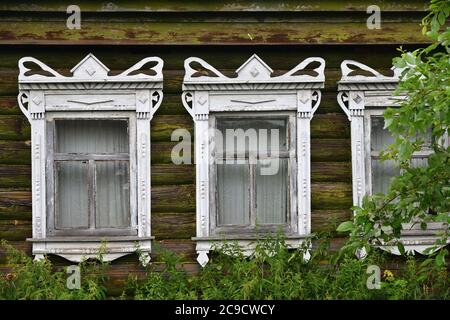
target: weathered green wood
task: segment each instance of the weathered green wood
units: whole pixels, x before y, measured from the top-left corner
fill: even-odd
[[[311,144],[311,158],[313,162],[336,161],[350,161],[351,156],[350,141],[349,139],[312,139]],[[16,141],[0,140],[0,164],[12,164],[16,165],[21,164],[30,164],[30,141]],[[160,142],[158,143],[153,143],[151,156],[152,160],[152,164],[172,164],[171,157],[172,148],[179,142]]]
[[[316,232],[335,231],[337,227],[340,223],[351,219],[352,213],[350,210],[313,210],[311,214],[311,226],[312,232]]]
[[[173,185],[168,186],[157,186],[152,188],[151,193],[151,200],[152,212],[191,212],[195,211],[195,189],[194,185],[181,185],[177,186]]]
[[[311,182],[351,182],[351,162],[311,162]]]
[[[25,116],[21,115],[0,115],[0,139],[7,140],[28,140],[31,136],[31,132],[29,123]]]
[[[265,44],[278,45],[291,44],[300,45],[323,44],[377,44],[410,43],[429,43],[428,39],[422,35],[419,21],[407,22],[395,22],[383,21],[383,29],[368,30],[365,20],[358,22],[315,21],[299,22],[238,22],[234,21],[206,22],[173,22],[169,25],[163,22],[112,22],[108,20],[102,21],[83,21],[83,27],[79,30],[71,30],[66,27],[66,18],[55,21],[0,21],[0,44],[26,44],[33,45],[37,44],[56,45],[109,45],[113,44],[130,45],[172,45],[176,44],[195,45],[209,44],[236,45],[260,45]]]
[[[226,12],[233,11],[243,11],[262,12],[267,11],[271,12],[276,11],[286,12],[293,11],[366,11],[367,7],[372,4],[377,5],[384,11],[423,11],[428,5],[428,1],[421,1],[417,0],[407,1],[394,1],[372,0],[334,1],[330,0],[322,1],[304,0],[266,1],[221,0],[217,1],[183,1],[179,0],[173,1],[165,1],[159,0],[150,2],[141,0],[126,1],[122,0],[117,0],[106,3],[84,0],[78,0],[77,3],[84,12],[125,12],[129,11],[162,12],[199,11],[197,12],[212,11]],[[3,0],[0,6],[0,10],[27,11],[31,10],[36,11],[56,11],[65,12],[68,5],[74,2],[68,1],[60,1],[56,2],[48,0],[35,1],[31,3],[27,1],[21,1]]]
[[[151,191],[152,205],[152,213],[158,213],[167,212],[171,213],[184,212],[195,212],[195,186],[192,184],[184,185],[166,185],[154,186]],[[337,182],[314,182],[312,185],[312,209],[347,209],[351,207],[352,196],[351,183]],[[3,190],[0,193],[0,206],[30,206],[31,202],[31,195],[30,191],[20,190],[7,191]]]
[[[335,161],[351,161],[351,146],[350,139],[311,139],[311,162]]]
[[[2,165],[0,168],[0,188],[7,188],[9,187],[16,188],[31,187],[31,167],[27,165],[23,165],[7,166]]]
[[[31,164],[31,153],[30,149],[31,141],[27,140],[28,141],[16,141],[0,140],[0,164]]]
[[[5,220],[15,219],[22,220],[31,220],[32,216],[31,211],[31,206],[8,205],[0,205],[0,219]]]
[[[152,185],[170,185],[193,184],[195,181],[195,165],[156,164],[152,166]],[[348,162],[312,162],[312,173],[311,178],[313,182],[330,182],[334,181],[339,182],[349,182],[351,179],[351,164]],[[0,188],[26,188],[31,187],[31,167],[28,165],[0,165]]]
[[[311,204],[312,210],[336,209],[347,209],[351,208],[352,204],[352,187],[351,183],[312,183],[311,188]]]
[[[311,121],[311,138],[350,138],[350,127],[348,119],[344,114],[333,114],[319,114],[315,115]]]
[[[196,220],[195,212],[173,213],[166,212],[164,213],[152,213],[152,234],[155,238],[160,239],[188,239],[195,236],[195,218]]]
[[[162,164],[160,165],[152,165],[151,170],[151,180],[152,186],[161,185],[174,185],[191,184],[195,183],[195,165],[186,165]]]

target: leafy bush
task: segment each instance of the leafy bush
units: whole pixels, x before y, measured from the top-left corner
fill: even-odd
[[[368,267],[374,265],[382,267],[387,261],[387,253],[374,251],[363,260],[359,260],[352,254],[341,251],[332,252],[330,248],[329,237],[322,235],[314,239],[308,239],[300,249],[289,249],[282,237],[255,241],[255,251],[249,256],[234,243],[223,243],[212,256],[208,264],[196,274],[190,275],[184,270],[181,258],[171,252],[162,250],[157,254],[162,261],[148,265],[144,278],[139,279],[135,276],[130,276],[123,291],[121,299],[158,300],[191,299],[255,299],[259,300],[274,299],[286,300],[291,299],[450,299],[450,280],[447,269],[434,264],[432,259],[422,259],[410,256],[403,264],[404,270],[395,273],[387,269],[381,274],[381,289],[368,289]],[[3,242],[2,244],[7,250],[8,263],[11,267],[11,271],[0,275],[0,299],[105,299],[107,294],[104,284],[109,279],[106,275],[108,263],[85,261],[80,263],[82,279],[80,289],[69,290],[66,286],[67,275],[64,271],[56,270],[48,259],[34,261],[24,253]],[[315,243],[308,262],[303,258],[310,247],[311,242]]]
[[[172,254],[164,254],[162,270],[156,271],[154,266],[149,269],[145,278],[140,281],[134,277],[130,278],[127,289],[128,298],[143,299],[274,299],[286,300],[291,299],[450,299],[450,281],[445,267],[438,267],[428,259],[422,260],[412,257],[405,261],[405,270],[397,275],[387,269],[382,276],[380,289],[367,289],[368,265],[383,266],[386,262],[386,253],[374,251],[362,261],[342,251],[330,252],[328,238],[316,239],[318,245],[312,252],[309,261],[305,261],[304,255],[308,249],[310,241],[307,241],[303,247],[295,250],[289,249],[282,238],[256,241],[254,253],[249,257],[234,243],[224,243],[212,257],[206,266],[196,275],[189,275],[180,268],[180,258]]]
[[[103,285],[107,279],[106,274],[107,264],[103,262],[84,261],[79,264],[82,277],[80,289],[71,290],[66,287],[67,275],[65,270],[54,271],[51,262],[46,258],[40,261],[35,261],[23,252],[16,249],[2,240],[1,245],[7,251],[7,262],[11,267],[11,271],[5,274],[0,274],[0,299],[15,300],[19,299],[40,300],[67,300],[72,299],[81,300],[104,299],[106,296],[106,289]]]

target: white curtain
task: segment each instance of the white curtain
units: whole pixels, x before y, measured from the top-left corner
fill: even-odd
[[[56,179],[56,187],[58,191],[56,198],[56,229],[77,228],[89,228],[88,197],[88,166],[87,162],[66,161],[57,162],[55,167],[56,171],[55,175]]]
[[[56,151],[60,153],[76,153],[104,154],[129,153],[129,147],[127,122],[120,120],[61,120],[56,122]],[[96,186],[94,202],[95,228],[113,227],[120,228],[130,226],[129,161],[120,161],[116,160],[104,161],[95,160],[95,169]],[[57,226],[61,228],[89,228],[89,200],[94,195],[88,196],[88,185],[93,182],[88,180],[89,161],[58,161],[57,188]]]
[[[124,161],[97,161],[96,164],[97,184],[96,201],[96,228],[115,227],[126,227],[130,225],[129,202],[129,178],[128,162]]]
[[[122,120],[56,120],[56,152],[65,153],[129,153],[129,144],[127,128],[127,122]]]
[[[217,164],[217,179],[218,203],[218,225],[248,225],[250,220],[249,203],[249,168],[247,164]]]
[[[276,165],[272,162],[278,161],[278,170],[276,174],[272,175],[265,175],[261,174],[261,165],[259,164],[256,169],[256,192],[257,214],[257,224],[281,224],[286,223],[287,210],[288,178],[287,180],[288,164],[288,159],[277,159],[270,161],[274,167]]]

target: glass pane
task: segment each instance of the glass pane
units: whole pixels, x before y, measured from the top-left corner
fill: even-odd
[[[372,194],[379,193],[387,193],[389,186],[391,178],[400,174],[400,169],[395,165],[394,161],[390,160],[383,161],[379,160],[372,160]]]
[[[88,195],[88,162],[65,161],[55,162],[56,198],[56,229],[73,228],[88,228],[89,224]]]
[[[217,145],[216,151],[220,153],[222,149],[231,154],[242,153],[246,151],[258,152],[262,155],[266,155],[272,151],[287,151],[287,136],[286,132],[287,122],[286,118],[271,119],[265,118],[257,119],[253,118],[235,119],[223,119],[217,118],[217,130],[222,133],[223,141],[223,148]]]
[[[384,125],[384,117],[371,117],[371,151],[380,151],[385,148],[392,143],[393,143],[393,139],[390,133],[387,129],[383,129]]]
[[[424,167],[428,165],[428,159],[426,158],[414,158],[412,159],[411,160],[411,167],[415,168],[416,167]]]
[[[249,168],[247,164],[217,164],[217,181],[218,203],[218,225],[249,225]]]
[[[109,227],[122,228],[130,226],[130,198],[129,194],[130,190],[129,179],[129,163],[126,161],[96,161],[96,228],[102,228]]]
[[[127,121],[123,120],[56,120],[56,152],[63,153],[125,153],[129,152],[129,143]]]
[[[380,151],[384,149],[394,141],[389,130],[383,129],[384,125],[384,117],[371,117],[371,150],[374,151]],[[431,148],[432,137],[431,133],[432,133],[431,127],[423,137],[424,142],[423,147],[424,150]],[[417,139],[411,139],[414,141]],[[419,137],[419,135],[416,136]]]
[[[257,213],[257,224],[282,224],[286,223],[287,212],[288,182],[288,159],[272,159],[263,162],[259,161],[256,170],[256,191]]]

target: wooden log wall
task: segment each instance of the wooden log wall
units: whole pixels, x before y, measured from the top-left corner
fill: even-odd
[[[356,60],[387,73],[400,45],[412,49],[427,43],[421,34],[420,19],[425,15],[426,1],[380,1],[376,0],[328,1],[229,1],[122,1],[100,2],[79,0],[82,20],[80,30],[69,30],[66,25],[68,1],[7,1],[0,2],[0,238],[8,240],[19,248],[30,252],[30,245],[24,240],[31,236],[30,149],[30,126],[16,104],[18,67],[17,62],[22,56],[33,56],[64,75],[88,53],[92,52],[114,72],[124,70],[146,56],[160,56],[164,61],[164,100],[152,122],[152,231],[157,243],[182,255],[187,269],[193,272],[198,268],[195,261],[194,244],[190,239],[195,233],[195,169],[193,165],[177,166],[171,163],[170,152],[175,143],[170,140],[171,132],[177,128],[186,128],[193,132],[192,120],[183,107],[180,100],[184,59],[197,55],[225,73],[231,73],[255,52],[279,74],[289,70],[307,57],[318,56],[326,60],[326,82],[321,104],[311,124],[312,146],[312,232],[332,230],[336,224],[349,218],[352,201],[349,122],[336,102],[336,83],[340,77],[339,65],[344,58]],[[123,281],[128,273],[142,273],[135,257],[129,256],[114,262],[111,271],[113,289]],[[367,18],[366,7],[372,4],[379,5],[382,10],[381,30],[369,30],[366,25]],[[0,270],[6,267],[4,253],[0,251]],[[55,258],[56,263],[64,264],[64,260]]]

